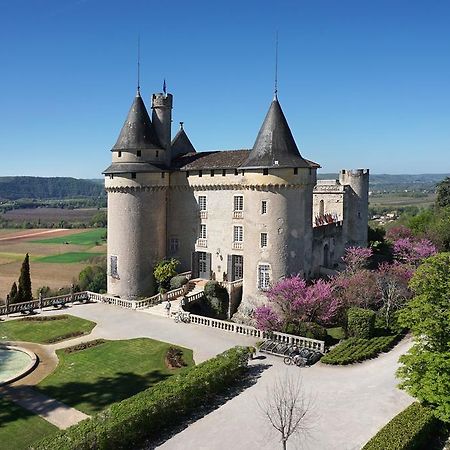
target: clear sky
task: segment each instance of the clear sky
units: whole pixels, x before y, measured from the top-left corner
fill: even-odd
[[[174,94],[173,133],[177,131],[179,121],[184,121],[186,130],[197,150],[251,148],[273,96],[275,33],[279,30],[279,99],[302,155],[321,164],[325,173],[345,168],[369,167],[373,173],[450,173],[450,2],[446,0],[271,0],[184,1],[124,0],[0,0],[0,175],[73,176],[83,178],[98,178],[111,159],[110,149],[114,144],[135,94],[137,37],[141,36],[141,89],[148,108],[151,93],[161,91],[163,77],[167,80],[168,91]]]

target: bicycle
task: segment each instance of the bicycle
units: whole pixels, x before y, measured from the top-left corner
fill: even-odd
[[[297,365],[298,367],[302,367],[306,366],[307,360],[306,362],[305,358],[298,354],[294,355],[289,355],[285,356],[283,360],[286,365]]]
[[[178,311],[174,316],[174,321],[177,323],[182,323],[180,322],[186,323],[190,323],[190,320],[189,313]]]

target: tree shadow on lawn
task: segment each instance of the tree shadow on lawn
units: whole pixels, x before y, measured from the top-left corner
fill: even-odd
[[[257,383],[263,372],[273,365],[266,363],[259,363],[250,365],[244,377],[233,386],[225,390],[223,393],[216,396],[206,404],[196,410],[187,417],[182,417],[179,422],[168,424],[169,428],[162,429],[159,435],[146,441],[143,445],[138,447],[142,450],[152,450],[161,445],[174,436],[182,431],[190,425],[209,414],[237,396],[250,387]]]
[[[49,397],[80,410],[88,414],[93,414],[101,411],[112,404],[134,395],[143,390],[144,390],[172,375],[157,370],[153,370],[144,375],[137,375],[133,373],[120,372],[111,377],[100,377],[94,382],[70,382],[55,386],[36,386],[36,390]]]
[[[0,392],[0,428],[5,427],[8,423],[17,421],[19,419],[26,419],[30,418],[34,416],[34,414],[21,407],[13,402],[14,401],[4,398]]]

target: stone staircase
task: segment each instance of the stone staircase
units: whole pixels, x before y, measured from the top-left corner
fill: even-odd
[[[140,310],[142,312],[150,314],[168,318],[166,307],[166,301],[153,306]],[[189,280],[188,285],[188,294],[194,294],[203,291],[204,287],[208,280],[202,279],[193,279]],[[181,301],[182,295],[170,300],[171,307],[169,312],[172,314],[180,310],[181,308]]]

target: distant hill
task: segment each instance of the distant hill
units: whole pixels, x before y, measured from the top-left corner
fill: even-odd
[[[0,177],[0,200],[37,199],[41,200],[54,199],[97,198],[105,196],[103,185],[96,180],[89,180],[64,177],[39,177],[17,176],[15,177]]]
[[[450,174],[400,174],[396,175],[386,174],[374,174],[370,173],[369,183],[370,189],[374,191],[433,191],[437,183],[438,183],[448,176],[450,176]],[[338,179],[338,174],[336,173],[318,173],[318,179]]]

